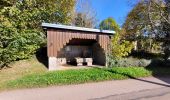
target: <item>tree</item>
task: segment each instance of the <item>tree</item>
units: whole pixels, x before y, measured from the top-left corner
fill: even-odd
[[[145,19],[147,19],[146,16],[146,12],[145,14],[146,8],[142,3],[138,3],[129,13],[127,17],[123,26],[123,27],[126,31],[126,34],[124,35],[126,39],[127,38],[132,39],[142,34],[143,33],[139,31],[141,30],[146,26],[142,23],[149,22]]]
[[[128,34],[126,35],[128,39],[130,36],[130,39],[144,42],[144,41],[146,42],[149,41],[149,46],[145,46],[148,47],[149,47],[149,51],[151,52],[153,48],[153,46],[159,42],[161,42],[157,45],[160,45],[162,43],[164,43],[164,45],[162,45],[162,49],[163,47],[165,51],[169,50],[169,41],[167,41],[169,37],[168,37],[170,26],[170,20],[168,19],[169,13],[168,14],[169,9],[168,4],[169,0],[140,0],[135,6],[132,11],[128,14],[126,21],[123,27],[126,31]],[[147,41],[146,40],[147,38]]]
[[[97,23],[96,15],[96,11],[93,9],[89,0],[78,0],[78,4],[77,4],[78,6],[74,15],[73,22],[72,20],[73,25],[81,27],[93,28],[96,27]]]
[[[166,7],[165,5],[165,14],[163,14],[167,17],[165,17],[165,21],[163,23],[163,30],[165,30],[165,35],[166,33],[165,38],[164,44],[165,50],[164,48],[165,58],[166,60],[169,59],[170,55],[170,0],[165,0],[166,5],[165,3]]]
[[[7,7],[11,6],[15,3],[16,3],[17,0],[0,0],[0,9],[4,8],[2,7]]]
[[[108,18],[101,22],[99,26],[101,28],[99,29],[106,30],[113,30],[118,33],[119,33],[121,29],[120,28],[120,27],[113,18],[109,17],[111,18]]]
[[[122,31],[118,24],[116,22],[113,18],[108,18],[104,20],[100,23],[100,29],[107,30],[114,30],[116,33],[112,38],[111,42],[110,47],[111,52],[110,52],[113,58],[115,59],[119,59],[126,56],[131,52],[132,48],[133,48],[131,43],[128,41],[124,41],[126,40],[121,39],[121,31]]]
[[[52,0],[48,1],[44,0],[18,0],[14,3],[10,0],[2,0],[3,4],[1,4],[0,13],[0,63],[0,67],[8,66],[9,63],[16,60],[24,59],[28,58],[33,55],[36,51],[38,49],[44,45],[46,41],[46,37],[41,28],[41,23],[44,22],[55,23],[70,24],[72,15],[71,15],[74,8],[75,2],[75,0]]]
[[[75,23],[73,23],[77,26],[82,27],[88,27],[86,26],[93,27],[91,25],[87,25],[87,20],[85,19],[86,15],[81,13],[77,13],[75,20]]]
[[[120,40],[120,36],[117,32],[113,37],[111,43],[111,52],[112,58],[116,59],[120,59],[121,58],[129,55],[129,52],[130,54],[133,47],[131,42],[124,40]]]
[[[158,22],[159,17],[157,13],[152,13],[152,16],[148,13],[148,10],[151,9],[148,5],[148,4],[147,0],[143,1],[141,1],[137,3],[130,13],[129,13],[125,22],[123,26],[123,27],[126,31],[125,38],[134,41],[136,41],[137,46],[137,50],[147,51],[148,52],[152,52],[159,49],[158,46],[154,46],[157,45],[161,45],[161,43],[158,43],[155,39],[159,34],[156,33],[155,27],[152,27],[154,26],[150,24],[152,23],[157,24]],[[152,11],[154,11],[158,10],[154,5],[150,5],[152,6]],[[152,18],[153,20],[154,21],[149,20]],[[157,29],[159,28],[161,27],[157,27]]]
[[[167,60],[170,56],[170,0],[160,0],[156,1],[152,0],[148,0],[147,2],[148,8],[148,18],[149,16],[150,25],[152,26],[153,30],[156,30],[155,34],[159,34],[155,36],[158,41],[162,41],[164,43],[163,47],[165,55],[165,59]],[[156,21],[153,19],[153,15],[154,17],[155,15],[152,14],[154,13],[158,14],[156,15],[158,17]],[[154,6],[154,7],[152,6],[153,4]]]

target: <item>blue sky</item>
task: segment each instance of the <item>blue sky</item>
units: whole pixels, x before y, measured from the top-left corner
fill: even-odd
[[[121,25],[124,23],[125,19],[125,18],[130,10],[133,8],[129,5],[128,0],[92,0],[90,1],[91,3],[93,8],[97,13],[97,18],[99,21],[99,22],[109,17],[113,17],[117,22],[120,26]]]

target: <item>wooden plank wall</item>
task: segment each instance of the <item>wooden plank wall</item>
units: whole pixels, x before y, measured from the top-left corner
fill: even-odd
[[[109,35],[105,34],[96,33],[88,32],[72,31],[64,30],[48,29],[47,32],[47,41],[48,39],[47,44],[48,42],[47,46],[48,56],[51,57],[57,57],[57,53],[68,43],[69,43],[69,41],[75,38],[76,39],[89,39],[96,40],[105,51],[107,50],[108,46],[108,45],[110,41]]]

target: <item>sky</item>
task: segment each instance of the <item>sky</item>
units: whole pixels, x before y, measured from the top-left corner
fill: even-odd
[[[92,8],[96,11],[97,15],[97,18],[99,21],[100,22],[105,19],[109,17],[111,17],[115,19],[117,23],[121,26],[123,24],[128,13],[128,12],[133,8],[129,5],[128,0],[92,0],[90,1],[91,3]]]

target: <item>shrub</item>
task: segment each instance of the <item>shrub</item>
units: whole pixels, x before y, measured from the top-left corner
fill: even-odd
[[[110,53],[114,58],[115,59],[119,59],[123,57],[128,56],[129,52],[130,54],[133,47],[132,43],[128,41],[123,40],[119,40],[121,39],[119,34],[117,32],[112,39],[112,41],[110,47],[111,52]]]
[[[112,66],[119,67],[127,67],[131,66],[140,67],[145,67],[150,65],[151,64],[151,60],[142,59],[128,58],[123,58],[121,59],[112,59],[108,62],[110,62],[109,67],[114,67]]]
[[[7,38],[10,38],[5,35],[7,34],[1,35],[0,43],[3,44],[0,48],[0,68],[5,67],[3,66],[8,66],[8,65],[10,62],[22,59],[25,59],[30,57],[35,53],[37,49],[41,47],[45,42],[45,41],[44,37],[42,33],[34,30],[25,30],[27,31],[23,31],[20,33],[13,33],[13,37],[12,35],[10,39]],[[6,38],[3,38],[4,37]],[[7,41],[4,41],[5,40]]]
[[[51,1],[43,0],[15,0],[15,3],[11,0],[3,0],[6,2],[0,6],[0,68],[6,66],[11,62],[17,60],[29,58],[33,54],[45,43],[46,38],[44,38],[44,34],[42,34],[42,30],[41,26],[40,26],[42,22],[57,23],[69,24],[71,21],[72,13],[69,13],[73,11],[76,1],[74,0],[49,0]],[[53,3],[53,2],[57,2],[58,3]],[[1,3],[3,3],[2,0]]]

